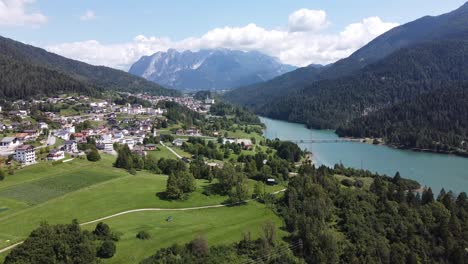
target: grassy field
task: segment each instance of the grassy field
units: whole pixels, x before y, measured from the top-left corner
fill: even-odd
[[[154,151],[147,151],[147,154],[159,160],[160,158],[173,159],[177,159],[176,155],[175,155],[171,152],[165,147],[159,144],[158,145],[158,149]],[[169,144],[168,142],[167,144]]]
[[[184,208],[220,204],[226,201],[228,197],[217,195],[208,196],[203,194],[204,189],[211,184],[204,180],[197,180],[197,190],[191,194],[189,199],[184,201],[170,201],[161,199],[161,195],[165,189],[167,176],[161,175],[156,175],[146,172],[139,172],[135,175],[130,175],[126,171],[111,167],[115,157],[104,154],[101,161],[94,163],[78,159],[54,166],[50,163],[42,163],[19,170],[15,175],[8,175],[6,179],[0,183],[0,249],[26,238],[30,232],[42,222],[46,221],[51,224],[62,223],[68,223],[73,219],[77,219],[82,223],[127,210],[146,208]],[[238,228],[232,231],[232,235],[228,235],[219,242],[230,242],[238,239],[242,231],[251,226],[255,228],[255,224],[247,222],[243,225],[247,216],[253,220],[258,219],[258,226],[263,220],[271,218],[272,214],[268,214],[257,208],[252,209],[251,204],[242,207],[220,208],[197,212],[183,212],[173,213],[177,218],[190,220],[180,231],[178,226],[167,234],[154,234],[154,240],[146,241],[150,247],[156,247],[180,241],[186,242],[192,238],[193,232],[207,230],[206,235],[212,241],[217,241],[216,236],[223,233],[227,223]],[[140,241],[132,241],[133,231],[154,222],[150,219],[163,217],[165,212],[147,212],[148,215],[142,214],[123,216],[107,221],[114,222],[119,231],[124,233],[121,247],[125,250],[132,247],[138,250]],[[283,186],[267,186],[266,192],[271,192],[284,188]],[[178,232],[182,232],[174,241],[168,240]],[[254,182],[249,181],[250,189],[253,190]],[[216,219],[221,219],[219,226],[215,226]],[[231,213],[220,213],[229,209]],[[122,258],[131,251],[127,253],[121,253]],[[188,228],[193,224],[193,229]]]
[[[363,186],[364,189],[369,190],[371,184],[372,184],[374,179],[373,178],[365,177],[350,177],[343,175],[335,175],[335,176],[340,182],[345,179],[348,179],[355,183],[356,180],[360,180],[362,181],[364,185]],[[342,185],[343,188],[357,188],[355,187],[346,187]]]
[[[140,212],[122,216],[111,219],[105,221],[113,230],[121,234],[121,239],[117,244],[117,254],[112,258],[102,262],[107,263],[137,263],[143,259],[155,253],[158,249],[170,246],[175,243],[184,244],[200,235],[206,237],[210,245],[227,244],[241,240],[242,233],[250,232],[253,238],[258,237],[261,231],[261,227],[268,221],[273,221],[277,227],[281,227],[282,223],[281,219],[263,205],[256,202],[250,202],[245,205],[232,207],[205,209],[190,211],[185,211],[167,212],[162,211],[154,212]],[[135,237],[139,231],[146,231],[152,236],[147,240],[140,240]],[[95,226],[95,223],[84,228],[92,230]],[[165,220],[170,216],[174,217],[170,223]],[[283,231],[278,230],[279,234],[284,234]]]

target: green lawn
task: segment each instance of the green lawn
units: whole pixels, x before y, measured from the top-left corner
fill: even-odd
[[[348,179],[354,182],[357,180],[361,180],[363,183],[364,184],[363,188],[367,190],[369,189],[371,184],[372,184],[374,179],[369,177],[350,177],[343,175],[335,175],[335,176],[340,182],[345,179]],[[342,185],[343,188],[350,188],[348,187],[344,187],[346,186]],[[349,187],[351,188],[355,188],[354,185],[353,187]]]
[[[283,225],[281,219],[263,205],[256,202],[250,202],[245,205],[230,207],[195,210],[191,211],[161,211],[141,212],[125,215],[110,219],[104,221],[115,231],[121,233],[121,239],[117,244],[117,252],[115,256],[103,263],[137,263],[143,259],[155,253],[158,249],[170,246],[175,243],[182,244],[186,243],[200,235],[206,237],[210,245],[227,244],[239,241],[244,233],[251,232],[253,239],[260,235],[262,225],[268,221],[273,221],[279,229]],[[147,231],[152,237],[147,240],[140,240],[135,237],[139,231]],[[92,230],[96,224],[90,224],[86,229]],[[170,223],[165,220],[170,216],[174,217]],[[284,231],[278,230],[280,236],[284,235]]]
[[[165,190],[167,177],[162,175],[156,175],[146,172],[139,172],[135,175],[130,175],[126,171],[111,167],[115,157],[104,155],[100,162],[94,163],[79,159],[54,166],[49,163],[43,163],[25,168],[19,171],[15,175],[9,176],[0,184],[0,249],[23,239],[42,222],[46,221],[51,224],[62,223],[68,223],[73,219],[77,219],[81,222],[90,221],[102,217],[127,210],[145,208],[182,208],[221,204],[227,200],[226,196],[214,195],[208,196],[203,194],[204,188],[211,183],[204,180],[197,180],[197,190],[185,201],[170,201],[161,199],[160,194]],[[267,193],[284,188],[281,186],[266,186]],[[249,181],[250,189],[253,190],[254,182]]]
[[[158,145],[158,150],[152,151],[147,151],[147,154],[150,155],[158,160],[161,158],[172,159],[177,159],[176,155],[175,155],[171,152],[165,147],[159,144]],[[169,143],[164,143],[167,144],[171,144]]]

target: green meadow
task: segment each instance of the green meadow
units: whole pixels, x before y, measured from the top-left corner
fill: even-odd
[[[68,223],[75,218],[82,223],[128,210],[147,208],[186,208],[221,204],[227,201],[227,196],[202,194],[205,188],[212,184],[205,180],[197,180],[197,190],[185,201],[169,201],[161,198],[166,186],[167,176],[141,171],[134,175],[113,167],[114,156],[102,155],[101,161],[94,163],[79,159],[60,164],[42,163],[19,170],[13,175],[8,175],[0,184],[0,249],[23,240],[43,221],[51,224]],[[116,231],[122,234],[122,240],[117,243],[118,253],[109,263],[132,263],[132,256],[141,259],[152,254],[159,248],[176,243],[186,243],[199,234],[205,235],[210,243],[229,243],[240,240],[242,233],[250,231],[253,235],[257,234],[262,224],[269,220],[276,222],[279,228],[282,222],[273,212],[257,202],[253,201],[241,206],[226,207],[185,211],[150,211],[128,214],[105,220]],[[136,239],[135,234],[141,230],[147,230],[152,236],[151,240],[141,241]],[[285,188],[282,186],[266,186],[266,192],[272,192]],[[170,223],[164,222],[168,215],[174,216],[174,221]],[[254,182],[249,181],[250,189],[253,190]],[[95,224],[90,224],[83,228],[94,228]],[[7,253],[3,253],[0,257],[5,257]]]

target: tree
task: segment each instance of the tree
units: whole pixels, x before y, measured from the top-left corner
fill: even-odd
[[[75,263],[80,264],[97,263],[96,250],[93,241],[88,238],[81,230],[77,221],[73,221],[70,225],[55,225],[41,224],[41,226],[31,232],[30,236],[20,245],[14,248],[5,259],[4,263],[9,264],[36,263]]]
[[[241,173],[236,173],[235,178],[235,185],[232,189],[229,194],[230,202],[235,203],[239,203],[248,199],[249,197],[249,190],[247,182],[247,179],[245,175]]]
[[[0,169],[0,181],[4,180],[6,175],[5,171],[2,169]]]
[[[189,172],[185,171],[179,171],[181,172],[172,173],[169,175],[166,186],[166,190],[165,194],[168,199],[182,199],[186,198],[189,193],[195,191],[196,187],[195,182],[195,178]]]
[[[422,201],[421,201],[423,205],[434,202],[434,195],[431,188],[427,188],[429,189],[424,190],[422,196]]]
[[[201,236],[198,236],[198,237],[190,242],[189,245],[190,248],[193,255],[194,254],[196,256],[205,256],[209,254],[209,248],[208,243],[205,237]]]
[[[144,231],[139,231],[136,236],[136,238],[143,240],[146,240],[150,238],[150,234],[148,232]]]
[[[101,258],[109,258],[113,257],[116,251],[116,247],[114,242],[110,240],[107,240],[102,243],[97,252],[97,256]]]
[[[93,232],[94,235],[101,239],[106,239],[111,237],[111,234],[110,227],[106,224],[102,222],[99,222],[96,226],[94,231]]]
[[[92,149],[87,155],[87,160],[92,162],[96,162],[100,160],[101,158],[101,157],[97,150],[96,149]]]

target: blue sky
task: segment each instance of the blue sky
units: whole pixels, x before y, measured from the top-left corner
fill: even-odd
[[[133,52],[137,56],[155,51],[162,50],[173,44],[178,49],[191,49],[204,48],[206,44],[182,44],[177,42],[190,38],[199,38],[213,29],[227,27],[242,28],[251,23],[262,29],[269,31],[288,31],[288,17],[299,9],[314,10],[323,10],[326,14],[326,25],[318,32],[314,29],[308,37],[318,35],[332,37],[337,36],[351,24],[361,22],[366,18],[377,17],[383,22],[393,26],[382,27],[381,31],[386,30],[397,24],[402,24],[426,15],[438,15],[455,9],[463,4],[465,0],[398,0],[386,1],[364,0],[244,0],[228,1],[204,0],[138,1],[122,0],[102,1],[80,0],[59,1],[55,0],[0,0],[0,35],[47,48],[56,52],[92,63],[124,68],[128,61],[119,62],[91,61],[83,54],[71,54],[59,49],[60,45],[94,40],[103,46],[109,45],[125,45],[135,41],[135,37],[141,35],[146,37],[169,38],[171,42],[164,45],[154,45],[138,52],[126,50],[129,60],[133,59],[128,53]],[[270,44],[243,46],[226,44],[228,48],[258,49],[292,64],[298,65],[313,62],[323,63],[335,60],[339,57],[346,55],[363,44],[355,42],[343,55],[335,52],[327,57],[313,56],[309,60],[292,59],[295,55],[284,55],[289,51],[272,48],[264,48]],[[39,15],[24,21],[8,23],[5,4],[10,6],[15,5],[26,15]],[[376,33],[362,36],[364,42],[369,41]],[[318,45],[309,41],[303,42],[310,46]],[[88,21],[83,18],[88,11]],[[89,47],[82,52],[90,52]],[[78,46],[72,48],[79,50]],[[316,49],[316,53],[321,49]]]

